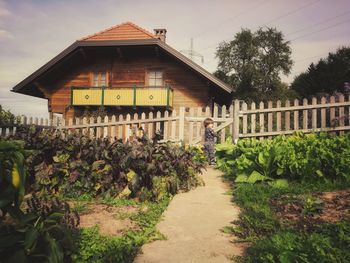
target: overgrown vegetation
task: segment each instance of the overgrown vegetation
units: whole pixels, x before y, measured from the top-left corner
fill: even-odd
[[[236,259],[242,262],[348,262],[350,258],[350,213],[347,200],[347,195],[340,193],[331,201],[325,198],[320,192],[337,190],[350,188],[349,163],[349,135],[338,136],[326,134],[313,134],[307,135],[295,134],[289,137],[281,136],[272,140],[260,141],[248,139],[239,141],[237,145],[233,145],[227,142],[218,146],[218,165],[230,180],[236,181],[233,194],[234,200],[241,208],[239,218],[229,230],[243,242],[248,242],[249,246],[243,257]],[[323,206],[327,203],[335,202],[334,206],[329,206],[326,212]]]
[[[63,195],[67,197],[78,197],[87,193],[92,197],[114,197],[121,195],[155,200],[159,200],[167,193],[174,194],[181,190],[187,191],[201,183],[197,176],[204,164],[204,158],[198,157],[202,155],[199,148],[187,147],[170,143],[159,144],[146,140],[130,143],[123,143],[119,141],[112,143],[106,139],[92,139],[84,135],[70,134],[63,134],[58,131],[37,129],[33,126],[29,128],[19,128],[14,139],[25,141],[24,148],[31,152],[26,160],[29,174],[30,187],[41,195]]]
[[[164,238],[156,231],[155,226],[170,200],[172,195],[180,191],[187,191],[203,183],[198,176],[206,160],[200,148],[177,144],[167,143],[160,144],[147,140],[141,139],[126,143],[118,141],[112,143],[106,139],[93,139],[84,135],[62,133],[56,130],[42,130],[32,127],[18,127],[16,135],[11,138],[0,139],[0,207],[1,211],[0,226],[0,259],[5,262],[131,262],[142,245],[151,239]],[[100,233],[99,226],[77,229],[80,222],[79,212],[87,212],[83,202],[90,202],[95,205],[105,204],[109,207],[127,207],[131,204],[138,208],[136,213],[119,215],[132,221],[136,228],[128,228],[121,235],[107,236]],[[77,203],[72,210],[66,201]],[[22,203],[26,192],[26,204]]]
[[[349,164],[350,154],[350,135],[335,136],[327,133],[313,134],[306,135],[302,133],[296,133],[291,136],[279,136],[272,140],[265,140],[261,141],[254,139],[249,139],[241,140],[235,145],[229,142],[226,142],[217,146],[218,167],[237,182],[246,182],[251,183],[264,182],[277,183],[276,187],[286,185],[286,180],[308,181],[317,180],[337,180],[350,181],[350,168]]]
[[[98,226],[82,230],[77,241],[78,245],[78,252],[73,255],[74,262],[102,262],[132,262],[140,247],[145,243],[152,240],[164,238],[157,231],[155,227],[161,215],[168,205],[170,199],[169,197],[165,197],[157,203],[153,202],[142,202],[132,201],[132,204],[138,207],[139,211],[131,216],[131,219],[139,226],[138,230],[129,231],[123,236],[110,237],[102,236],[98,230]],[[126,203],[119,200],[109,200],[108,203],[114,206],[120,206]]]
[[[70,262],[71,255],[75,248],[73,238],[74,233],[79,222],[79,215],[70,212],[68,204],[62,203],[56,199],[52,201],[39,199],[34,196],[28,200],[26,209],[20,208],[24,195],[26,173],[24,161],[24,151],[21,144],[17,142],[4,141],[0,141],[0,238],[0,259],[4,262]]]

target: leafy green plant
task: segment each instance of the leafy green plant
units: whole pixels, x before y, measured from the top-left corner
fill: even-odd
[[[303,204],[303,209],[302,213],[306,215],[311,215],[316,213],[320,213],[323,209],[323,205],[324,203],[322,199],[313,197],[310,195],[308,195],[304,197]]]
[[[25,185],[26,169],[25,169],[23,144],[16,141],[6,141],[0,140],[0,207],[1,211],[0,226],[0,258],[5,262],[69,262],[71,253],[74,248],[74,243],[72,237],[72,231],[79,223],[79,217],[75,214],[70,213],[69,206],[61,203],[57,200],[52,201],[44,200],[40,200],[34,196],[27,202],[27,211],[25,212],[20,208],[25,192]]]
[[[287,187],[287,180],[309,181],[312,180],[334,180],[338,178],[342,180],[350,180],[350,166],[347,164],[350,157],[350,138],[349,134],[338,136],[324,133],[307,135],[300,133],[296,133],[291,136],[279,136],[271,140],[259,141],[255,139],[245,139],[241,140],[235,145],[231,143],[227,142],[217,146],[218,167],[222,170],[229,176],[235,178],[236,182],[254,183],[259,182],[268,182],[273,185],[281,187]]]
[[[0,139],[0,205],[1,217],[5,216],[7,212],[11,212],[15,209],[18,209],[23,199],[25,190],[25,184],[26,172],[24,162],[24,153],[23,146],[20,142],[14,141],[5,141]]]
[[[0,223],[0,255],[4,262],[70,262],[71,255],[75,248],[73,236],[76,229],[79,223],[79,216],[75,213],[71,213],[68,203],[62,203],[56,199],[51,201],[47,200],[41,200],[34,196],[27,201],[27,212],[24,212],[19,209],[11,213],[11,217]]]

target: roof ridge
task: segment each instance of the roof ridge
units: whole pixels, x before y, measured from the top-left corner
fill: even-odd
[[[141,27],[134,23],[129,21],[128,21],[123,24],[129,24],[133,26],[137,29],[150,36],[153,38],[156,38],[155,35],[150,32],[142,27]]]
[[[156,38],[154,34],[153,34],[147,30],[137,25],[132,22],[128,21],[115,25],[112,26],[97,32],[86,36],[80,39],[79,40],[79,41],[83,41],[88,39],[90,38],[98,35],[109,31],[117,28],[123,25],[130,25],[137,29],[138,30],[144,33],[153,38]]]

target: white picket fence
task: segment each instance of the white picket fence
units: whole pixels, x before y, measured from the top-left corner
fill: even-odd
[[[347,130],[350,130],[350,96],[346,97],[342,94],[335,96],[316,98],[312,98],[311,101],[304,99],[300,101],[296,99],[292,102],[287,99],[282,105],[281,101],[267,103],[267,109],[262,101],[258,104],[259,108],[253,101],[248,108],[247,103],[238,100],[234,101],[234,117],[233,121],[234,125],[233,136],[234,142],[241,138],[246,138],[253,137],[262,139],[283,134],[290,134],[297,131],[305,133],[325,131],[326,132],[337,132],[342,133]]]
[[[21,117],[18,121],[11,125],[0,127],[0,136],[6,136],[14,134],[18,125],[35,125],[45,128],[52,128],[66,131],[70,133],[77,133],[84,134],[93,138],[109,138],[113,141],[118,140],[128,141],[137,131],[141,126],[149,138],[153,138],[156,131],[160,132],[163,137],[163,141],[182,141],[193,144],[202,142],[204,133],[203,120],[208,117],[212,118],[214,122],[214,130],[218,132],[219,142],[231,136],[236,143],[239,138],[256,138],[263,139],[282,134],[290,134],[296,131],[300,131],[305,133],[322,131],[342,133],[350,128],[350,96],[341,95],[336,96],[308,99],[280,102],[282,101],[255,104],[254,102],[249,105],[243,101],[235,100],[229,108],[216,106],[212,109],[208,107],[189,108],[181,107],[178,111],[174,110],[170,111],[129,114],[125,115],[83,118],[77,118],[66,120],[57,118],[53,120]]]
[[[178,113],[176,110],[160,112],[161,111],[154,112],[135,114],[105,116],[104,118],[99,117],[95,118],[80,118],[70,119],[67,121],[63,121],[62,125],[57,128],[69,131],[69,133],[74,132],[82,133],[91,137],[104,138],[108,137],[112,140],[121,140],[125,141],[135,134],[140,127],[145,131],[149,138],[153,138],[156,131],[160,133],[163,137],[162,141],[184,141],[190,143],[197,143],[202,141],[204,131],[203,122],[205,118],[212,117],[214,121],[216,130],[221,132],[223,140],[228,136],[232,136],[232,132],[226,132],[223,128],[229,125],[223,126],[222,124],[230,121],[231,127],[230,131],[232,131],[232,117],[228,118],[228,113],[225,106],[220,108],[215,106],[212,112],[209,107],[204,108],[200,107],[196,108],[190,108],[180,107]],[[230,108],[233,117],[233,106]]]
[[[61,124],[62,120],[57,117],[52,118],[54,119],[43,118],[29,117],[25,116],[21,115],[23,116],[19,116],[14,119],[13,123],[5,125],[0,125],[0,136],[5,137],[10,136],[15,134],[18,126],[22,125],[27,126],[34,125],[41,128],[55,128],[59,126]]]

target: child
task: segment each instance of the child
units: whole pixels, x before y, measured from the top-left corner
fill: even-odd
[[[204,120],[205,134],[204,151],[206,155],[208,161],[210,165],[214,165],[215,163],[215,137],[217,137],[217,134],[214,132],[213,127],[214,123],[212,119],[211,118],[207,118]]]

